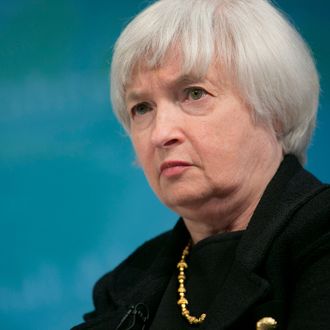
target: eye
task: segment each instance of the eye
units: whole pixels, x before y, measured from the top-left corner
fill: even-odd
[[[142,116],[151,111],[152,110],[151,106],[147,103],[143,102],[136,105],[131,109],[132,116]]]
[[[206,95],[206,91],[202,88],[198,87],[193,87],[186,89],[186,96],[188,100],[196,101],[200,99]]]

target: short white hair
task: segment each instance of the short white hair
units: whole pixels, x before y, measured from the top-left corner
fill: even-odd
[[[148,7],[132,20],[123,31],[115,45],[111,68],[111,99],[115,114],[128,133],[130,129],[130,121],[125,102],[125,88],[131,79],[134,68],[141,63],[151,69],[161,66],[173,46],[178,48],[183,59],[182,72],[187,73],[193,71],[205,75],[209,66],[215,58],[219,63],[222,71],[228,73],[243,100],[253,111],[255,118],[271,125],[277,133],[285,154],[290,153],[296,155],[302,164],[305,159],[306,150],[314,130],[319,97],[319,77],[310,50],[300,35],[280,11],[267,0],[159,0]]]

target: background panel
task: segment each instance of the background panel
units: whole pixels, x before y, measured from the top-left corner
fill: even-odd
[[[145,240],[173,226],[177,217],[158,202],[148,186],[140,170],[134,164],[134,155],[130,143],[111,112],[108,93],[108,72],[112,46],[126,22],[145,6],[146,2],[123,0],[119,2],[108,1],[68,0],[49,1],[39,0],[0,0],[0,219],[1,223],[0,242],[0,328],[8,330],[51,330],[66,329],[80,322],[82,314],[92,309],[91,296],[92,286],[100,276],[111,269]],[[309,154],[308,168],[323,180],[330,181],[329,130],[330,120],[329,69],[329,2],[282,0],[277,2],[291,17],[313,49],[321,75],[322,93],[318,125]]]

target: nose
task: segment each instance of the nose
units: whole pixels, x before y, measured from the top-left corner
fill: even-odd
[[[175,146],[181,144],[184,140],[183,120],[181,112],[178,106],[170,102],[166,102],[158,105],[155,117],[153,122],[151,134],[151,141],[154,146],[158,148],[170,148]]]

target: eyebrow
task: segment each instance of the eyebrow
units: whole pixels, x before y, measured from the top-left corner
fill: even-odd
[[[171,88],[172,88],[189,84],[199,83],[205,81],[205,77],[202,77],[195,74],[185,74],[181,76],[180,76],[176,79],[167,83],[164,84]],[[135,101],[139,101],[139,100],[147,97],[148,93],[149,92],[141,92],[135,91],[133,90],[128,93],[126,97],[126,101],[131,101],[131,102]]]
[[[175,80],[170,83],[170,85],[175,85],[173,86],[182,85],[190,84],[194,83],[201,82],[205,81],[205,77],[198,76],[195,74],[186,74],[179,77]]]
[[[126,101],[137,101],[141,99],[144,94],[145,93],[140,93],[133,91],[131,91],[131,93],[130,91],[126,97]]]

